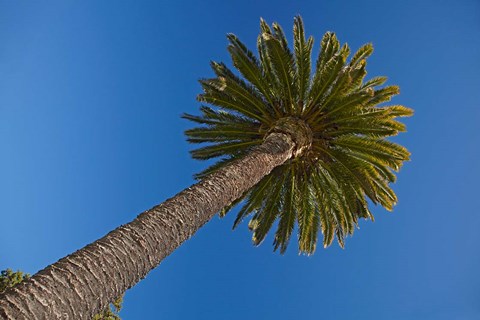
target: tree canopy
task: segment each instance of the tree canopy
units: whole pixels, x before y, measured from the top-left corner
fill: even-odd
[[[207,144],[192,151],[192,156],[197,159],[221,158],[217,162],[196,176],[200,179],[248,153],[252,147],[261,144],[264,138],[274,130],[302,131],[302,142],[293,158],[275,169],[255,186],[221,212],[221,217],[239,203],[243,204],[234,223],[235,228],[246,216],[252,216],[248,225],[253,232],[254,245],[260,244],[277,221],[273,248],[284,254],[296,224],[298,228],[299,252],[309,254],[315,252],[319,230],[323,233],[323,246],[328,247],[335,237],[343,248],[345,236],[353,234],[360,218],[373,220],[368,201],[392,210],[398,199],[389,184],[395,181],[397,172],[410,155],[404,147],[386,139],[406,130],[405,125],[395,119],[413,115],[413,110],[400,105],[383,105],[400,92],[396,85],[383,86],[388,78],[379,76],[366,80],[367,59],[373,52],[373,44],[365,44],[350,57],[350,47],[346,44],[341,45],[334,32],[327,32],[321,40],[320,51],[312,70],[313,37],[306,38],[301,17],[295,17],[293,29],[293,49],[289,48],[284,32],[278,23],[273,23],[271,27],[261,18],[257,46],[258,57],[233,34],[228,35],[228,48],[236,73],[223,63],[215,62],[210,63],[216,77],[199,80],[203,90],[197,99],[206,104],[200,107],[201,115],[184,114],[183,117],[201,126],[185,131],[189,142]]]

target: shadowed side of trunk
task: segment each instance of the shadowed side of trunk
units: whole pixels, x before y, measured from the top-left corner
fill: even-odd
[[[295,144],[289,134],[273,132],[267,137],[263,144],[253,149],[249,155],[214,173],[200,182],[186,189],[167,201],[139,215],[135,220],[114,230],[102,238],[49,266],[21,284],[5,292],[0,298],[0,315],[2,319],[89,319],[96,313],[105,308],[108,304],[142,279],[165,258],[207,222],[221,209],[232,202],[257,183],[274,168],[283,163],[293,155]]]

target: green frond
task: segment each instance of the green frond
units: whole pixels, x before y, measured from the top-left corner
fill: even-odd
[[[391,211],[398,200],[390,185],[396,181],[396,173],[411,155],[405,147],[386,139],[405,131],[406,127],[398,118],[413,116],[413,110],[400,105],[383,105],[400,92],[397,86],[383,86],[388,78],[381,76],[367,79],[367,59],[373,52],[372,44],[363,45],[349,59],[350,49],[346,44],[341,45],[334,32],[327,32],[322,38],[314,71],[312,67],[313,37],[306,37],[302,19],[298,16],[294,18],[292,48],[290,49],[283,29],[275,22],[271,27],[261,18],[257,46],[258,55],[252,52],[233,34],[228,35],[228,47],[235,73],[223,63],[211,62],[214,78],[200,80],[203,91],[197,98],[208,105],[200,107],[200,115],[182,114],[183,118],[195,123],[199,126],[185,131],[188,142],[203,144],[191,154],[196,159],[220,158],[217,162],[195,176],[202,179],[248,154],[256,146],[260,145],[268,134],[278,129],[278,123],[291,118],[312,130],[312,141],[303,152],[274,169],[238,199],[227,205],[219,212],[222,217],[237,205],[242,205],[233,224],[235,229],[246,217],[250,217],[249,227],[253,233],[253,244],[259,245],[276,225],[272,246],[282,254],[286,251],[297,225],[299,253],[312,254],[316,249],[319,231],[323,234],[323,246],[327,247],[336,239],[342,248],[346,237],[353,234],[361,219],[375,220],[369,208],[370,202]]]
[[[285,169],[288,171],[286,172],[287,176],[285,182],[283,186],[284,190],[283,205],[279,220],[278,228],[276,232],[273,245],[274,245],[274,250],[280,249],[281,254],[285,253],[289,243],[291,235],[294,229],[297,213],[297,209],[295,203],[295,197],[297,185],[296,182],[295,170],[294,166],[291,166]]]
[[[231,56],[233,64],[248,81],[257,88],[259,92],[261,92],[270,105],[274,105],[274,97],[270,83],[267,80],[264,76],[260,63],[251,51],[249,51],[243,43],[233,34],[228,34],[228,38],[231,44],[228,46],[228,50]]]
[[[281,202],[283,185],[286,179],[286,175],[282,174],[271,182],[267,187],[262,205],[258,208],[248,225],[253,232],[252,240],[255,245],[259,245],[265,238],[281,211]],[[280,167],[278,171],[282,171]]]
[[[399,105],[395,105],[393,106],[388,106],[378,109],[382,109],[388,111],[389,116],[393,118],[394,117],[408,117],[413,116],[414,112],[412,109]]]
[[[232,209],[237,205],[240,203],[245,200],[249,193],[249,191],[247,191],[241,196],[237,199],[235,200],[231,203],[220,210],[219,215],[222,218],[226,216],[229,212]]]
[[[342,187],[338,184],[341,180],[339,176],[333,175],[333,171],[329,171],[329,166],[317,168],[320,180],[324,187],[328,191],[330,199],[330,205],[332,209],[332,216],[334,219],[336,229],[342,229],[342,234],[352,234],[354,229],[355,221],[352,213],[346,202],[347,196]],[[341,242],[343,244],[343,238]]]
[[[369,80],[362,85],[361,89],[371,88],[374,87],[383,85],[387,80],[387,77],[383,76],[378,76]]]
[[[242,114],[247,117],[261,122],[265,121],[265,116],[261,113],[250,103],[248,98],[242,98],[241,92],[239,95],[233,90],[227,89],[227,84],[225,78],[220,79],[215,79],[201,80],[200,82],[205,92],[196,98],[200,101]]]
[[[313,46],[313,38],[311,37],[306,41],[305,36],[303,22],[300,16],[297,16],[294,21],[294,28],[293,32],[294,36],[294,48],[296,69],[295,80],[297,87],[296,89],[298,96],[296,103],[298,104],[298,110],[303,111],[304,106],[307,95],[309,89],[311,72],[311,53]]]
[[[375,106],[384,102],[390,101],[393,96],[399,94],[399,87],[397,86],[388,86],[374,91],[373,96],[364,107],[371,107]]]
[[[338,99],[346,94],[347,89],[350,85],[352,81],[352,77],[350,73],[350,68],[343,68],[339,73],[337,78],[333,84],[331,89],[326,94],[324,99],[322,99],[321,104],[323,107],[318,109],[320,110],[329,109],[329,103]]]
[[[343,152],[337,149],[330,149],[326,152],[336,163],[336,167],[331,169],[338,170],[342,170],[346,176],[350,179],[352,183],[361,188],[363,192],[368,196],[373,203],[378,203],[377,197],[372,187],[368,177],[365,170],[365,166],[358,162],[354,162],[354,158],[350,157]]]
[[[317,71],[313,80],[310,92],[308,106],[306,109],[307,115],[314,117],[318,115],[323,109],[323,105],[319,104],[321,102],[321,98],[327,93],[330,86],[342,75],[341,71],[344,66],[349,53],[349,49],[347,45],[344,45],[337,53],[324,64],[321,62],[322,69]]]
[[[321,47],[319,55],[317,59],[316,66],[316,76],[323,72],[325,66],[329,60],[331,60],[338,51],[340,47],[340,44],[334,32],[326,32],[321,41]]]
[[[196,116],[185,113],[182,116],[182,118],[201,124],[211,125],[222,124],[237,124],[241,126],[248,125],[254,126],[256,125],[260,125],[260,122],[228,112],[224,110],[218,110],[218,111],[206,106],[201,106],[200,110],[202,114],[201,116]]]
[[[267,22],[262,18],[260,18],[260,26],[261,34],[263,33],[272,34],[272,32]]]
[[[325,248],[329,246],[332,242],[335,236],[335,231],[338,226],[335,222],[334,213],[335,207],[333,203],[333,200],[329,193],[329,190],[325,190],[328,184],[325,180],[324,175],[320,174],[321,166],[312,172],[312,185],[316,203],[317,204],[320,223],[321,229],[323,236],[323,244]]]
[[[356,114],[363,111],[364,109],[363,105],[367,103],[371,98],[371,94],[370,94],[364,90],[362,91],[355,91],[341,97],[336,100],[331,102],[326,106],[322,109],[324,116],[322,117],[318,116],[316,117],[309,120],[313,125],[324,121],[325,117],[326,118],[334,119],[328,122],[334,122],[337,117],[347,114],[350,116],[353,114]],[[321,112],[317,111],[318,115],[322,114]]]
[[[241,126],[221,125],[217,125],[212,127],[201,127],[190,129],[185,131],[185,133],[188,137],[187,141],[193,143],[216,142],[220,142],[232,140],[245,141],[250,141],[260,139],[261,141],[262,137],[259,132],[258,128],[246,126],[242,128]]]
[[[296,198],[298,209],[298,217],[299,235],[298,239],[299,245],[299,251],[303,253],[310,254],[314,252],[316,248],[317,236],[320,222],[317,216],[317,209],[313,202],[311,186],[310,185],[309,178],[305,174],[301,177],[299,177],[299,187],[297,190]]]
[[[250,106],[267,119],[271,117],[271,111],[265,103],[264,98],[258,92],[255,87],[247,83],[235,75],[222,63],[211,62],[211,65],[218,78],[217,78],[220,82],[220,86],[223,92],[248,106]]]
[[[357,66],[361,61],[368,58],[373,52],[373,45],[369,43],[361,47],[353,56],[349,64],[353,68]]]
[[[372,156],[368,154],[353,151],[349,151],[349,154],[351,154],[351,156],[356,158],[362,161],[364,161],[370,164],[374,167],[378,174],[378,175],[389,182],[395,182],[396,180],[396,175],[392,172],[393,168],[389,167],[387,163],[380,158]]]
[[[382,138],[392,136],[396,134],[396,131],[394,130],[383,128],[369,128],[354,126],[347,126],[349,127],[344,127],[335,132],[334,136],[339,137],[347,135],[360,135],[367,136],[375,138]]]
[[[271,95],[270,102],[276,111],[276,115],[279,116],[283,115],[282,110],[277,106],[278,102],[282,100],[281,88],[281,84],[279,83],[278,79],[274,73],[273,69],[272,64],[263,35],[266,33],[262,33],[258,36],[257,43],[257,48],[263,76],[265,80],[269,85]]]
[[[388,157],[400,161],[400,163],[409,159],[410,154],[407,149],[402,146],[387,140],[379,139],[371,139],[352,135],[350,136],[343,136],[336,139],[334,143],[338,146],[341,146],[369,154],[377,156],[381,156]]]
[[[265,177],[256,185],[252,188],[250,192],[246,198],[245,203],[238,213],[236,218],[234,222],[233,228],[236,228],[243,219],[250,214],[259,208],[262,204],[263,200],[266,196],[266,190],[268,190],[269,184],[274,182],[274,175],[270,174]]]
[[[273,35],[275,38],[281,45],[283,49],[288,51],[289,50],[287,41],[283,30],[279,24],[274,22],[272,25],[273,33]]]
[[[366,60],[362,60],[353,67],[351,65],[349,69],[349,75],[350,73],[351,80],[349,88],[345,94],[345,95],[351,92],[359,89],[364,79],[367,74],[366,69]]]
[[[287,113],[291,113],[294,111],[295,89],[293,85],[294,67],[294,60],[292,55],[288,48],[284,48],[281,42],[275,37],[264,32],[263,36],[267,50],[267,51],[273,72],[278,80],[278,82],[281,86],[281,90],[284,91],[283,110]]]

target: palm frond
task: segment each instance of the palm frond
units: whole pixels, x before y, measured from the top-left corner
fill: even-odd
[[[269,59],[273,71],[281,86],[281,90],[285,92],[283,101],[283,110],[286,112],[293,112],[294,104],[293,105],[295,95],[293,83],[294,69],[294,60],[292,55],[288,48],[289,47],[284,47],[278,38],[267,33],[264,33],[263,36]]]
[[[248,225],[253,232],[252,240],[255,245],[259,245],[265,238],[274,222],[281,211],[282,188],[285,181],[286,175],[280,175],[275,179],[273,179],[267,187],[262,205],[258,208]],[[280,167],[273,171],[281,171]],[[275,172],[271,173],[275,176]]]
[[[271,86],[264,76],[260,63],[251,51],[247,49],[245,45],[233,34],[226,35],[231,44],[228,46],[228,50],[231,56],[233,64],[247,80],[261,92],[270,105],[274,105],[274,97],[271,88]]]
[[[373,48],[372,44],[368,43],[361,47],[353,56],[349,64],[353,68],[370,56],[373,52]]]
[[[349,53],[349,49],[347,45],[344,45],[339,51],[335,53],[333,57],[329,58],[326,63],[322,63],[324,59],[320,59],[321,70],[316,72],[311,88],[309,98],[309,103],[306,111],[308,116],[316,117],[323,109],[319,103],[323,95],[325,95],[332,84],[340,77],[342,68],[343,68]],[[338,40],[334,39],[338,42]]]
[[[303,22],[300,16],[297,16],[294,21],[294,47],[296,71],[294,82],[298,85],[296,89],[298,96],[296,103],[299,111],[303,111],[304,106],[310,84],[311,66],[311,53],[313,46],[313,38],[309,37],[306,41],[305,36]]]
[[[284,185],[283,184],[284,192],[283,190],[284,195],[282,203],[283,204],[282,209],[279,220],[278,228],[276,232],[273,245],[274,245],[274,250],[280,249],[280,253],[285,253],[289,243],[292,232],[293,232],[297,215],[297,209],[295,203],[296,185],[295,166],[289,166],[285,169],[287,170],[286,174],[287,174]]]

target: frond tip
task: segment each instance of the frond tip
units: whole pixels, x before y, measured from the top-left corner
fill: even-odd
[[[404,147],[386,139],[406,130],[406,126],[396,118],[413,116],[413,110],[399,105],[383,105],[400,92],[397,86],[383,86],[387,77],[375,77],[365,81],[367,60],[373,52],[373,44],[363,45],[349,60],[350,49],[346,44],[342,45],[333,31],[323,36],[315,70],[312,70],[313,37],[306,37],[302,20],[299,16],[294,19],[292,50],[289,46],[282,28],[276,22],[271,27],[261,18],[257,45],[258,57],[233,34],[226,35],[229,41],[228,50],[238,75],[222,63],[211,62],[215,77],[199,81],[203,89],[197,100],[210,105],[201,107],[201,116],[184,114],[183,117],[200,125],[185,132],[190,143],[207,143],[192,152],[192,157],[199,159],[222,158],[218,162],[196,176],[200,179],[242,157],[263,140],[278,125],[292,121],[309,131],[307,147],[290,160],[275,169],[241,197],[221,211],[221,217],[238,204],[242,204],[235,221],[234,228],[247,216],[252,216],[249,226],[253,233],[253,242],[257,246],[266,238],[272,226],[276,226],[273,248],[283,254],[287,248],[294,230],[298,230],[298,244],[300,253],[311,254],[315,251],[319,232],[323,233],[323,246],[328,247],[336,237],[340,246],[344,247],[345,237],[353,234],[361,218],[374,220],[367,203],[379,204],[390,211],[397,202],[397,198],[390,186],[404,161],[409,160],[410,154]]]

